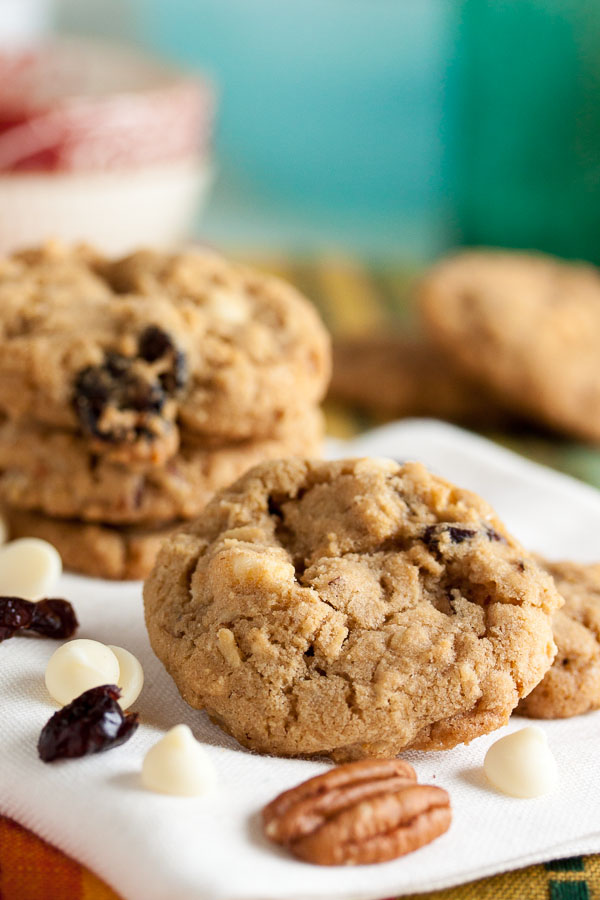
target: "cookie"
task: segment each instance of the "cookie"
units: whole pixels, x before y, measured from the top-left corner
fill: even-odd
[[[467,251],[442,261],[424,279],[420,292],[421,309],[430,337],[462,372],[493,392],[506,407],[567,433],[595,441],[600,437],[600,273],[589,265],[566,263],[545,255],[487,251]]]
[[[204,710],[243,745],[260,752],[282,755],[327,755],[336,760],[395,755],[405,748],[445,749],[504,725],[519,699],[541,680],[555,654],[550,617],[562,602],[551,579],[508,533],[484,500],[429,473],[421,464],[364,459],[321,463],[297,459],[263,463],[214,497],[200,518],[165,541],[144,589],[146,623],[152,645],[189,705]]]
[[[165,523],[156,526],[112,527],[104,525],[86,523],[75,520],[60,520],[33,513],[4,508],[3,515],[7,522],[11,539],[22,537],[39,537],[53,544],[61,555],[64,567],[70,571],[104,579],[133,580],[145,578],[149,573],[162,543],[181,523],[177,522]]]
[[[555,613],[553,623],[557,654],[552,666],[538,686],[519,704],[518,713],[536,718],[563,718],[577,715],[600,708],[600,564],[584,565],[568,562],[558,562],[552,563],[543,561],[544,568],[553,576],[556,587],[565,600],[564,608]]]
[[[330,356],[328,337],[313,307],[290,286],[276,279],[229,263],[208,250],[167,255],[144,251],[112,264],[87,249],[68,250],[51,244],[40,250],[19,254],[0,262],[0,336],[4,348],[0,362],[0,408],[8,417],[81,432],[97,452],[127,463],[134,458],[162,463],[178,449],[179,427],[226,442],[271,435],[291,403],[306,407],[321,400],[329,378]]]
[[[317,408],[288,414],[272,437],[240,442],[218,447],[206,447],[197,441],[185,439],[177,453],[160,468],[149,461],[126,465],[90,451],[87,442],[75,432],[61,431],[7,421],[0,426],[0,501],[15,508],[39,511],[46,515],[114,524],[129,524],[192,518],[198,515],[215,491],[232,482],[252,466],[265,459],[297,455],[320,456],[323,433],[322,415]]]
[[[456,372],[446,358],[428,340],[397,335],[391,336],[374,336],[339,340],[333,342],[333,369],[328,398],[354,405],[388,416],[400,417],[425,416],[466,423],[494,425],[505,422],[508,417],[497,401],[478,386]]]

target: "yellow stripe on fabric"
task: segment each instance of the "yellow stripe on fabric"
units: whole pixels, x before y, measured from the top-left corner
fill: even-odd
[[[472,882],[443,891],[437,891],[406,896],[401,900],[549,900],[549,876],[556,874],[547,872],[543,866],[536,865],[528,868]]]
[[[405,334],[410,335],[417,333],[419,329],[415,298],[415,289],[417,278],[417,273],[413,271],[379,267],[371,267],[369,273],[373,283],[381,297],[391,326]]]
[[[353,260],[339,257],[326,257],[320,261],[315,273],[320,283],[322,301],[326,316],[336,335],[357,335],[376,330],[381,327],[386,318],[381,298],[365,268]]]
[[[81,891],[80,900],[120,900],[120,896],[116,894],[113,890],[95,875],[86,869],[82,867],[81,872]]]

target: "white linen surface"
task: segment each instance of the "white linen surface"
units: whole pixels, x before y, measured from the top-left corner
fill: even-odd
[[[438,784],[449,790],[455,817],[450,831],[436,842],[400,860],[376,866],[328,869],[297,862],[262,838],[258,814],[262,806],[279,792],[327,768],[328,763],[260,757],[245,751],[201,714],[188,708],[151,650],[144,630],[140,583],[116,583],[65,575],[56,595],[72,599],[80,619],[79,635],[126,647],[138,656],[145,669],[146,685],[137,705],[143,723],[127,745],[81,760],[44,764],[36,756],[38,732],[54,710],[44,688],[44,669],[57,643],[29,636],[10,639],[0,646],[0,811],[22,823],[95,871],[127,900],[318,900],[370,900],[445,887],[562,855],[600,851],[600,780],[598,776],[600,712],[566,721],[541,722],[559,764],[559,786],[551,796],[534,800],[515,800],[496,793],[486,782],[481,768],[487,747],[498,737],[527,723],[515,717],[505,729],[444,753],[409,753],[421,782]],[[486,441],[439,422],[413,420],[384,427],[349,443],[331,442],[330,456],[370,455],[422,460],[438,473],[483,495],[493,504],[511,531],[528,546],[551,557],[591,561],[600,559],[600,494],[591,488],[525,460]],[[206,747],[218,772],[219,787],[211,796],[191,799],[158,796],[142,789],[139,776],[143,754],[170,726],[186,721]]]

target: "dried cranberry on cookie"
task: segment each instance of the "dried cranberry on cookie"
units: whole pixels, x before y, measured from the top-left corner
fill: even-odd
[[[331,367],[328,336],[315,310],[296,290],[279,280],[227,262],[215,253],[200,250],[173,254],[145,251],[111,263],[87,248],[68,249],[53,244],[36,251],[24,252],[0,261],[0,335],[4,350],[0,364],[0,411],[12,419],[79,431],[97,451],[125,463],[141,460],[162,464],[178,450],[180,426],[202,437],[223,443],[271,435],[290,406],[290,398],[301,398],[305,408],[319,402],[325,392]]]

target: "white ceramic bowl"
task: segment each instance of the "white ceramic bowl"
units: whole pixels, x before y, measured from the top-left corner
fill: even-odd
[[[116,172],[82,173],[42,173],[0,174],[0,254],[40,243],[49,238],[58,238],[68,242],[88,242],[109,254],[121,255],[141,245],[166,246],[177,243],[189,235],[195,217],[202,206],[211,180],[210,166],[205,160],[192,158]]]
[[[84,39],[66,39],[29,49],[0,52],[0,253],[52,238],[93,243],[108,253],[123,253],[140,244],[168,245],[188,236],[195,215],[206,194],[210,179],[210,146],[214,101],[212,86],[202,77],[191,77],[128,48]]]

